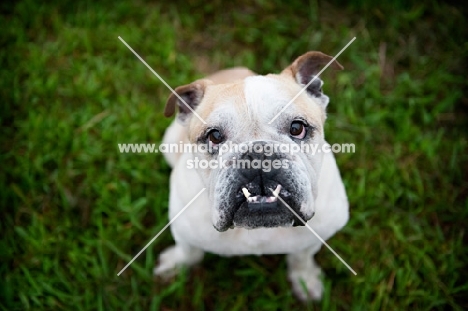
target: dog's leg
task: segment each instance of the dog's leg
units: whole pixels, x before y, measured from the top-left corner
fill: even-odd
[[[320,300],[323,292],[323,286],[320,278],[321,270],[314,260],[312,256],[320,250],[321,244],[308,248],[302,252],[290,254],[287,255],[288,273],[288,277],[291,283],[294,294],[302,301]]]
[[[177,274],[182,266],[191,266],[196,264],[200,262],[203,258],[204,253],[201,249],[193,247],[189,245],[181,243],[177,243],[177,244],[168,248],[161,253],[159,257],[159,261],[157,265],[152,272],[156,275],[165,279],[168,279],[172,277]]]

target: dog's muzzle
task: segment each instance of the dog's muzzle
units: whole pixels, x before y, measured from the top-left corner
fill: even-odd
[[[239,181],[236,185],[232,185],[232,196],[236,197],[232,200],[234,204],[232,212],[232,226],[237,227],[242,227],[250,229],[262,227],[269,228],[283,226],[303,226],[303,222],[296,217],[291,211],[288,206],[306,221],[299,211],[302,200],[302,194],[296,192],[298,188],[295,182],[292,172],[283,167],[277,168],[270,167],[270,170],[265,170],[263,166],[259,168],[253,168],[251,164],[250,166],[238,168],[233,171]],[[286,157],[278,153],[273,153],[267,156],[265,153],[252,151],[240,155],[241,160],[248,160],[250,163],[267,161],[271,163],[276,160],[280,161],[284,161]],[[254,143],[263,145],[267,143],[259,141]],[[256,150],[255,146],[251,150]]]

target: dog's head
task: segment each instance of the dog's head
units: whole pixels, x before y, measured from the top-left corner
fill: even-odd
[[[292,208],[299,217],[306,221],[313,217],[322,157],[322,153],[298,152],[296,147],[302,144],[320,146],[325,143],[323,129],[326,116],[326,109],[329,99],[322,91],[323,82],[316,76],[320,69],[333,59],[320,52],[308,52],[298,58],[278,75],[254,76],[226,84],[215,84],[205,78],[175,89],[178,96],[172,94],[168,100],[165,111],[165,116],[173,116],[178,105],[179,109],[178,117],[186,125],[190,143],[207,146],[192,155],[196,164],[206,162],[197,168],[208,190],[212,204],[212,219],[214,227],[221,232],[234,226],[248,228],[304,225],[288,208]],[[331,67],[337,69],[343,69],[339,62],[333,61]],[[301,88],[310,84],[301,94]],[[194,113],[207,123],[202,122]]]

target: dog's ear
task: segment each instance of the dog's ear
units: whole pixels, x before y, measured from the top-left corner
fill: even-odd
[[[179,108],[179,118],[183,120],[194,111],[199,104],[203,98],[205,91],[207,85],[212,83],[208,80],[202,79],[203,80],[198,80],[190,84],[177,87],[175,90],[176,94],[172,93],[168,99],[165,107],[164,114],[167,118],[173,116],[176,111],[176,106],[180,107]]]
[[[296,59],[290,66],[283,70],[282,74],[291,75],[294,80],[302,86],[306,86],[326,64],[333,60],[333,61],[329,66],[334,69],[342,70],[344,67],[331,57],[323,53],[315,51],[310,51]],[[323,94],[322,89],[323,81],[317,77],[307,88],[307,93],[312,96],[319,99],[324,108],[329,103],[329,98]]]

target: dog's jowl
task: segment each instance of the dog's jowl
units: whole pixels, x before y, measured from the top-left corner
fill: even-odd
[[[176,243],[161,254],[153,273],[162,277],[172,277],[182,265],[190,266],[202,261],[204,251],[227,256],[254,254],[287,254],[288,276],[295,294],[301,300],[320,299],[323,288],[319,277],[320,269],[312,257],[321,248],[321,242],[304,226],[305,222],[325,241],[346,224],[349,214],[346,193],[333,154],[329,152],[321,152],[325,144],[324,125],[329,98],[322,92],[322,81],[315,76],[332,58],[320,52],[308,52],[298,58],[279,74],[258,75],[245,68],[228,69],[176,89],[177,96],[172,94],[167,101],[165,115],[169,117],[176,114],[176,118],[166,132],[163,143],[191,146],[188,150],[165,154],[168,163],[173,167],[170,184],[169,218],[174,218],[202,189],[206,189],[170,226]],[[335,69],[343,69],[335,60],[330,66]],[[313,145],[319,148],[302,148]],[[306,90],[300,93],[307,84]]]

